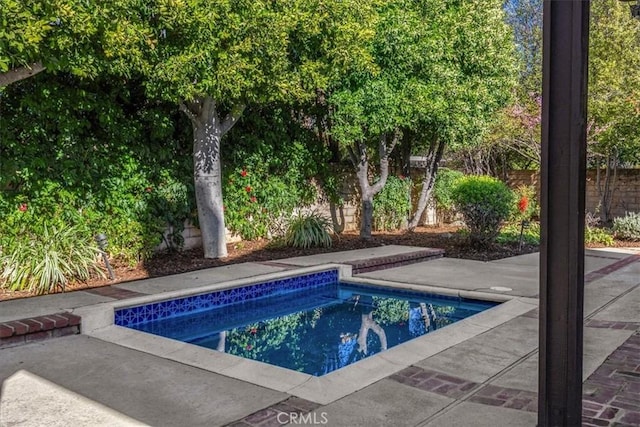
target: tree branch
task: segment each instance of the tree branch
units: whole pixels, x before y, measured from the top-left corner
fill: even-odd
[[[348,154],[351,161],[355,167],[357,167],[359,162],[358,157],[352,145],[348,145],[347,148]]]
[[[4,87],[15,82],[31,77],[45,70],[46,68],[39,60],[38,62],[12,69],[6,72],[0,73],[0,87]]]
[[[395,128],[394,133],[394,135],[391,143],[386,153],[388,157],[389,156],[399,141],[402,135],[402,133],[399,128]]]
[[[399,131],[394,132],[394,139],[392,143],[391,149],[387,149],[386,136],[382,135],[379,140],[379,152],[381,153],[380,160],[380,179],[371,187],[371,191],[374,195],[380,192],[386,183],[388,177],[389,167],[389,155],[391,151],[397,142],[400,134]]]
[[[179,103],[179,108],[190,120],[194,125],[197,121],[197,117],[196,116],[183,101]]]
[[[246,108],[246,104],[237,104],[239,105],[234,105],[230,112],[226,116],[223,120],[221,124],[221,130],[223,136],[236,124],[238,120],[242,115]]]

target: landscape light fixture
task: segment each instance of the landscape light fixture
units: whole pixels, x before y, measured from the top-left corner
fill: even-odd
[[[107,256],[106,249],[108,245],[107,237],[105,233],[100,233],[95,236],[95,240],[102,255],[103,260],[108,271],[110,279],[113,280],[115,279],[115,275],[111,267]]]
[[[628,3],[636,3],[631,5],[630,4],[630,9],[631,15],[633,18],[640,19],[640,0],[620,0],[621,2]]]

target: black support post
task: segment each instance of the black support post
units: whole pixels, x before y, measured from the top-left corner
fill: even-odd
[[[543,95],[542,120],[541,209],[540,300],[538,426],[581,426],[582,392],[584,261],[584,225],[586,158],[586,112],[589,0],[545,0],[543,26]]]

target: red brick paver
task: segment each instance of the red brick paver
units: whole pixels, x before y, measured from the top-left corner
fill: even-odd
[[[468,393],[479,384],[457,377],[434,371],[423,369],[415,366],[411,366],[389,377],[391,379],[410,386],[456,399],[461,397]]]
[[[12,347],[27,343],[41,341],[45,339],[79,333],[81,318],[73,314],[64,312],[45,316],[40,316],[0,323],[0,349]]]
[[[585,382],[583,386],[583,426],[640,426],[640,332],[636,332],[611,354],[605,361]]]
[[[483,404],[527,411],[532,412],[537,412],[537,393],[528,391],[492,385],[487,385],[471,396],[468,401]]]
[[[640,254],[634,254],[619,260],[620,261],[615,262],[604,267],[586,274],[584,278],[584,282],[587,283],[597,280],[610,274],[632,263],[640,260]]]
[[[445,252],[443,249],[431,248],[424,248],[426,249],[395,255],[385,256],[353,261],[345,262],[345,264],[352,265],[352,273],[357,274],[397,267],[425,261],[440,258],[444,256]]]
[[[93,288],[83,291],[91,294],[103,296],[113,298],[119,300],[137,297],[139,296],[148,295],[148,294],[132,291],[125,289],[118,288],[113,286],[104,286],[102,287]]]
[[[286,424],[300,424],[301,416],[308,416],[303,421],[308,421],[301,424],[314,424],[314,418],[310,413],[322,405],[296,397],[291,397],[286,400],[256,412],[227,426],[228,427],[263,427],[280,426]],[[318,421],[323,421],[319,417]]]

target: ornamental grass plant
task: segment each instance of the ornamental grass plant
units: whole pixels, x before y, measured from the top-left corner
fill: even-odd
[[[317,212],[313,211],[306,213],[302,213],[296,217],[290,222],[284,241],[285,245],[300,248],[323,247],[330,247],[333,243],[329,232],[331,225],[330,220]]]
[[[37,232],[25,229],[20,232],[2,240],[0,251],[0,287],[7,288],[13,291],[27,291],[37,294],[52,293],[59,287],[64,291],[67,284],[72,281],[85,281],[93,275],[105,276],[97,262],[99,250],[93,241],[89,232],[83,227],[79,225],[64,227],[43,223]]]

